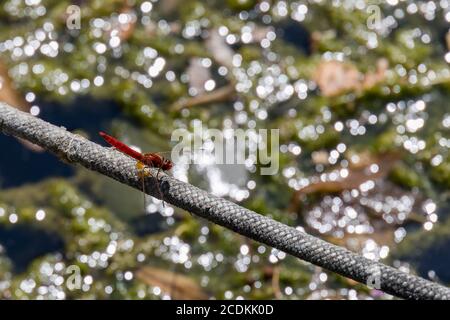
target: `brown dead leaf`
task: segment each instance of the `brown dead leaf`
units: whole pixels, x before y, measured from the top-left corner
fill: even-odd
[[[210,52],[214,59],[217,63],[226,67],[231,70],[233,68],[232,59],[233,61],[234,52],[228,45],[223,38],[219,33],[217,29],[211,30],[208,38],[205,42],[205,46]]]
[[[333,60],[331,61],[325,61],[320,63],[313,77],[320,89],[323,95],[329,97],[336,96],[345,92],[351,91],[358,87],[362,79],[362,76],[359,72],[356,67],[351,64]]]
[[[312,152],[312,155],[311,155],[313,163],[317,165],[318,164],[324,164],[328,163],[329,153],[325,150],[318,150],[320,151],[316,151]]]
[[[366,234],[353,234],[345,233],[344,237],[340,238],[335,237],[331,235],[321,235],[323,239],[334,244],[345,247],[350,250],[355,252],[359,252],[363,249],[366,242],[370,240],[375,241],[379,245],[385,245],[390,246],[394,244],[394,230],[391,228],[385,228],[374,233]]]
[[[232,100],[235,96],[236,92],[233,84],[234,80],[230,78],[230,84],[221,87],[210,92],[206,92],[204,88],[204,82],[212,77],[208,69],[202,66],[199,58],[193,58],[190,62],[187,72],[189,76],[190,86],[196,89],[198,95],[190,98],[181,98],[170,106],[169,109],[173,111],[179,111],[184,108],[207,104],[215,102],[220,102]],[[232,60],[235,53],[229,45],[225,41],[223,37],[219,33],[217,29],[211,29],[208,37],[205,41],[205,47],[210,53],[215,62],[220,65],[227,67],[229,69],[233,68]],[[261,29],[257,35],[258,37],[268,32],[268,30],[263,30]]]
[[[271,27],[267,27],[257,26],[253,28],[252,33],[252,39],[251,43],[259,43],[264,39],[268,36],[267,35],[272,29]]]
[[[164,0],[159,3],[159,7],[164,15],[168,15],[170,14],[179,6],[180,2],[179,0]]]
[[[158,31],[158,25],[156,22],[152,21],[151,21],[146,25],[145,29],[148,35],[152,38],[156,36]],[[178,22],[172,22],[170,23],[169,24],[169,34],[179,34],[182,28],[181,24]]]
[[[207,104],[217,102],[229,101],[235,97],[235,90],[233,85],[227,85],[213,91],[204,93],[200,95],[194,97],[188,98],[184,98],[180,99],[171,106],[169,108],[170,110],[175,111],[179,111],[184,108],[188,108]]]
[[[346,190],[358,189],[363,183],[369,180],[376,180],[385,178],[389,173],[393,167],[402,157],[401,153],[396,153],[392,152],[375,156],[370,155],[369,153],[362,153],[358,155],[358,162],[349,161],[348,173],[347,177],[332,181],[322,181],[314,182],[296,191],[293,196],[289,209],[289,212],[297,212],[299,208],[301,196],[317,193],[337,193]],[[369,170],[370,166],[374,164],[377,165],[379,171],[373,172]],[[332,170],[341,169],[339,168],[335,168]]]
[[[169,294],[173,299],[180,300],[187,300],[191,299],[196,300],[203,300],[208,299],[208,296],[198,284],[190,278],[184,275],[166,270],[149,266],[145,266],[136,271],[136,277],[144,283],[150,286],[157,286],[165,293]]]
[[[385,178],[393,167],[401,158],[400,153],[388,153],[377,156],[376,157],[368,158],[367,154],[363,153],[359,158],[360,160],[356,163],[350,161],[347,177],[337,181],[322,181],[315,183],[313,183],[297,191],[300,194],[309,194],[318,192],[329,193],[340,192],[344,190],[349,190],[358,188],[363,183],[369,180],[375,180]],[[378,166],[378,171],[374,173],[369,170],[370,165],[374,164]]]
[[[211,73],[208,67],[203,66],[201,58],[194,57],[190,59],[189,65],[186,71],[189,78],[189,84],[190,88],[195,89],[196,94],[201,94],[205,92],[205,88],[204,86],[207,80],[211,79]]]
[[[450,31],[446,33],[446,41],[447,49],[450,50]]]
[[[280,266],[274,266],[272,275],[272,279],[271,284],[275,299],[282,299],[282,294],[280,286]]]
[[[13,83],[8,74],[8,70],[6,66],[0,61],[0,100],[25,112],[29,112],[31,106],[30,105],[16,89],[13,84]]]
[[[334,60],[321,62],[314,73],[313,78],[318,85],[323,95],[327,97],[333,97],[344,93],[353,91],[358,92],[369,89],[385,79],[385,74],[388,67],[388,63],[386,59],[380,59],[377,64],[377,70],[374,72],[369,72],[366,74],[362,74],[353,64],[346,62],[342,62]]]
[[[29,112],[31,106],[16,89],[10,77],[9,76],[7,67],[0,61],[0,101],[6,102],[7,104],[25,112]],[[35,152],[43,152],[44,149],[26,140],[18,138],[19,141],[26,147],[31,150]]]
[[[132,35],[135,29],[136,23],[136,19],[132,13],[132,9],[128,6],[124,6],[126,7],[122,8],[121,13],[127,14],[129,18],[129,21],[125,23],[117,23],[112,30],[113,31],[117,31],[117,34],[121,41],[127,41]]]

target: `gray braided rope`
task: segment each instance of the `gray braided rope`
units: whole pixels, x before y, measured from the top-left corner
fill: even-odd
[[[156,185],[158,182],[165,201],[257,241],[278,249],[304,260],[364,284],[378,284],[380,289],[395,296],[408,299],[450,299],[450,289],[419,277],[407,274],[387,265],[369,260],[346,249],[329,243],[301,231],[249,210],[227,200],[212,195],[189,184],[175,179],[161,172],[158,180],[154,178],[146,179],[146,193],[160,199],[160,193]],[[100,173],[139,190],[143,187],[133,160],[110,148],[103,147],[77,135],[72,134],[64,128],[58,127],[26,113],[20,111],[4,103],[0,103],[0,129],[5,133],[28,140],[52,152],[61,158],[71,162],[78,163],[89,169]],[[156,170],[151,169],[153,178],[156,176]]]

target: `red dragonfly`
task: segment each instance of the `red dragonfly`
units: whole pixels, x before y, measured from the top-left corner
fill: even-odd
[[[133,149],[117,139],[105,133],[100,131],[99,134],[103,139],[113,147],[119,151],[133,158],[138,161],[136,167],[143,172],[142,176],[143,180],[143,189],[145,185],[144,179],[149,173],[145,171],[145,167],[150,168],[158,168],[157,179],[160,170],[166,171],[170,170],[173,166],[173,162],[170,160],[163,157],[157,153],[145,153],[143,154]],[[162,201],[163,197],[161,190],[159,189],[159,185],[157,185]],[[144,193],[144,203],[145,201],[145,190],[143,190]],[[164,200],[163,205],[164,207]]]

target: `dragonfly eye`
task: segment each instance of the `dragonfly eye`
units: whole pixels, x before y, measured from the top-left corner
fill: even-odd
[[[173,166],[171,161],[168,159],[164,159],[163,164],[164,170],[170,170],[172,167]]]

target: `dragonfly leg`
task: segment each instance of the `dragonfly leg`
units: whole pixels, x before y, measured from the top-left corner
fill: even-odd
[[[141,180],[142,184],[143,199],[144,207],[145,212],[147,212],[147,201],[145,189],[145,177],[152,174],[148,171],[147,173],[146,171],[147,167],[141,162],[140,161],[136,163],[136,168],[138,171],[138,175]],[[112,147],[112,148],[116,149],[113,147]]]
[[[159,174],[161,170],[161,167],[159,167],[157,173],[156,177],[158,189],[160,194],[163,206],[163,208],[165,208],[165,204],[162,192],[161,191],[159,184]]]
[[[144,179],[146,178],[144,177],[152,176],[150,169],[150,168],[141,162],[137,162],[136,167],[138,171],[138,174]],[[164,197],[159,185],[159,175],[161,168],[159,168],[156,177],[156,184],[160,197],[162,201],[163,207],[165,207]],[[144,193],[144,198],[145,196],[145,192],[143,189]],[[145,170],[147,169],[148,171]]]

